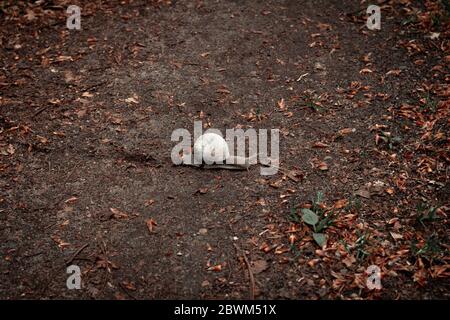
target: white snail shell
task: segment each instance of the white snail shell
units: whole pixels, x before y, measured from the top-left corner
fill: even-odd
[[[225,161],[230,155],[228,144],[226,142],[223,137],[215,133],[205,133],[196,140],[194,144],[194,157],[196,161],[200,163],[203,161],[208,164],[219,163],[225,163]]]

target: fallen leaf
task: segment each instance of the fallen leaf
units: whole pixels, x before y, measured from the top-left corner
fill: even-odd
[[[123,287],[124,287],[129,290],[134,291],[136,290],[136,288],[134,284],[130,282],[126,281],[123,281],[122,283]]]
[[[356,131],[356,129],[354,128],[345,128],[340,130],[339,129],[338,134],[339,136],[343,136],[347,135]]]
[[[26,14],[24,16],[28,21],[32,21],[36,19],[36,15],[35,15],[34,11],[30,10],[31,9],[26,9]]]
[[[87,112],[87,109],[85,108],[83,108],[77,111],[76,112],[77,117],[81,118],[85,116]]]
[[[219,264],[219,265],[212,266],[207,268],[207,271],[211,271],[218,272],[222,271],[222,265]]]
[[[397,233],[391,232],[390,233],[390,234],[394,240],[396,240],[403,239],[403,235]]]
[[[285,109],[286,111],[286,107],[284,98],[281,99],[281,100],[277,102],[277,104],[280,110],[284,111]]]
[[[427,282],[427,273],[425,269],[423,268],[421,268],[421,269],[414,273],[413,277],[413,281],[418,283],[421,286],[425,286]]]
[[[156,221],[155,221],[151,218],[149,219],[147,219],[146,222],[147,227],[150,233],[153,233],[154,231],[154,227],[158,226],[157,225]]]
[[[387,188],[385,191],[390,195],[393,195],[395,191],[393,191],[395,190],[391,188]]]
[[[346,199],[341,199],[337,201],[336,201],[333,207],[336,209],[340,209],[346,206],[347,206],[348,202],[348,200]]]
[[[317,142],[312,146],[315,148],[325,148],[329,147],[329,145],[321,142]]]
[[[326,171],[328,170],[328,166],[326,162],[320,162],[318,166],[317,167],[318,169],[322,171]]]
[[[370,199],[371,195],[369,191],[367,190],[368,189],[362,188],[358,190],[354,193],[354,194],[361,197],[368,199]]]
[[[78,198],[76,197],[72,197],[68,199],[64,202],[67,203],[71,203],[75,202]]]
[[[327,239],[325,234],[321,233],[313,233],[313,238],[320,247],[323,247],[326,243]]]
[[[123,219],[128,218],[128,214],[125,213],[115,208],[110,208],[110,210],[112,213],[113,214],[109,217],[116,219]]]
[[[62,249],[63,249],[68,246],[70,246],[70,243],[63,241],[59,236],[55,235],[54,234],[51,238],[56,244],[57,242],[58,247]]]
[[[206,188],[201,188],[196,191],[195,193],[202,194],[206,194],[208,192],[208,188],[204,187]]]
[[[216,90],[217,93],[228,94],[232,94],[230,93],[232,92],[227,89],[224,88],[220,88]]]
[[[137,100],[137,96],[132,96],[134,97],[130,97],[124,100],[126,101],[124,102],[137,104],[140,102]]]
[[[274,188],[276,189],[280,188],[283,181],[283,179],[280,179],[274,182],[271,182],[269,185]]]
[[[58,56],[56,59],[57,62],[72,61],[73,61],[73,58],[71,56],[67,56],[61,55],[62,56]]]
[[[13,145],[11,144],[9,144],[6,149],[6,150],[9,155],[13,155],[15,153],[15,149]]]
[[[72,71],[68,70],[66,71],[64,71],[64,78],[65,82],[69,83],[74,81],[75,80],[76,80],[75,76],[73,75]]]
[[[429,37],[430,39],[435,40],[433,39],[438,39],[440,35],[440,33],[436,32],[432,32]]]
[[[385,74],[388,75],[392,75],[390,74],[397,76],[401,73],[401,70],[399,69],[394,69],[389,71]]]
[[[308,262],[307,264],[311,267],[314,267],[320,260],[321,259],[313,259],[309,261]]]
[[[362,74],[372,73],[373,72],[372,70],[367,68],[362,68],[364,69],[361,69],[359,73]]]
[[[258,274],[264,271],[268,268],[268,264],[267,261],[261,259],[261,260],[252,261],[250,264],[250,268],[253,274]]]
[[[294,182],[298,182],[304,178],[305,174],[302,172],[298,170],[291,170],[286,173],[287,177],[294,181]]]
[[[322,71],[326,69],[324,65],[322,63],[318,62],[317,61],[314,65],[314,68],[317,70],[322,70]]]
[[[347,267],[350,267],[354,262],[355,264],[356,260],[354,256],[353,255],[349,255],[341,261],[344,263]]]

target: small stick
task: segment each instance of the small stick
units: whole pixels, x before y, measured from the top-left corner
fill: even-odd
[[[82,91],[88,91],[100,86],[107,83],[107,81],[105,80],[100,82],[99,82],[89,86],[82,89]]]
[[[41,113],[46,110],[49,106],[50,105],[47,105],[41,108],[30,117],[33,118],[34,118]]]
[[[310,74],[308,73],[307,73],[300,75],[300,76],[296,81],[298,82],[302,80],[302,79],[308,75]]]
[[[241,251],[246,265],[248,270],[250,282],[250,300],[254,300],[255,296],[255,282],[253,273],[251,270],[251,266],[248,260],[244,251],[239,249],[239,248],[235,243],[234,245],[237,251]]]
[[[89,246],[89,243],[87,243],[81,247],[74,253],[70,259],[66,261],[67,266],[68,265],[73,262],[73,261],[85,248]]]

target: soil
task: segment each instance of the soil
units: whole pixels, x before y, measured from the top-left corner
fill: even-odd
[[[81,3],[81,30],[66,29],[66,2],[60,1],[6,6],[1,16],[0,129],[0,299],[287,299],[449,299],[447,206],[449,197],[448,170],[448,99],[440,94],[448,78],[448,39],[444,30],[413,29],[403,8],[429,9],[420,2],[401,4],[383,2],[381,30],[368,30],[364,7],[353,1],[97,1]],[[261,176],[258,164],[246,171],[206,170],[172,164],[172,131],[183,127],[193,134],[194,121],[201,120],[205,128],[229,129],[233,128],[280,129],[280,171],[274,176]],[[323,194],[322,210],[337,209],[340,217],[326,231],[328,243],[322,248],[313,240],[311,227],[301,221],[301,209],[309,207],[319,191]],[[399,116],[409,106],[420,106],[424,93],[422,83],[434,84],[428,96],[436,107],[417,127],[417,119]],[[366,268],[373,264],[382,268],[382,290],[371,290],[366,287]],[[82,290],[67,290],[67,266],[73,264],[81,268]],[[429,150],[421,140],[425,124],[435,120],[432,134],[444,133],[429,143],[438,149]],[[420,204],[437,209],[437,218],[423,223],[418,222]],[[412,247],[425,248],[432,240],[437,249],[432,256],[419,254]],[[437,39],[426,38],[432,32],[441,32]],[[249,278],[249,269],[256,281],[253,286]],[[431,170],[421,170],[429,162]]]

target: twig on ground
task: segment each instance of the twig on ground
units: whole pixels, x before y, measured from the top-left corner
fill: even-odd
[[[66,261],[66,265],[70,265],[73,261],[85,248],[89,246],[89,243],[87,243],[82,246],[74,253],[70,259]]]
[[[47,109],[50,105],[47,105],[41,108],[37,111],[31,116],[32,120],[34,118],[41,113]]]
[[[245,263],[249,274],[250,284],[250,300],[254,300],[255,296],[255,282],[253,273],[251,269],[251,266],[248,260],[244,251],[239,248],[235,243],[234,245],[235,247],[238,252],[240,251],[241,252]]]

